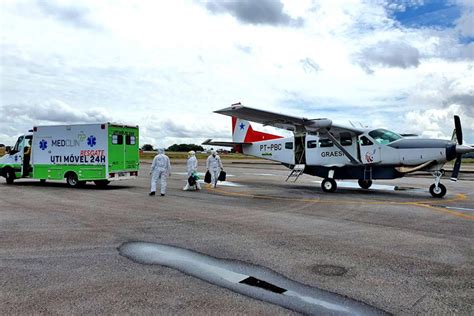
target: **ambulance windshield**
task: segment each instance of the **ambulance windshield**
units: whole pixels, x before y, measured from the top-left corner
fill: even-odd
[[[22,143],[24,139],[24,136],[20,136],[17,141],[13,149],[12,148],[12,152],[17,153],[15,152],[19,152],[22,148]]]
[[[368,133],[377,143],[385,145],[402,138],[403,137],[398,134],[384,129],[377,129],[372,131]]]

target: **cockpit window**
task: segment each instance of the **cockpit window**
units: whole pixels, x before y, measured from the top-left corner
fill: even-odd
[[[369,134],[377,143],[385,145],[402,138],[403,137],[393,132],[383,129],[377,129],[370,132],[369,133]]]

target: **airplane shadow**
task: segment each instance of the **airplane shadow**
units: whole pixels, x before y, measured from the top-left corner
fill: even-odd
[[[397,198],[413,198],[422,196],[431,197],[427,189],[421,188],[404,188],[395,190],[375,189],[367,189],[347,187],[338,187],[336,191],[331,193],[327,193],[323,191],[319,185],[310,186],[306,185],[291,185],[291,186],[280,184],[273,185],[274,186],[287,191],[295,192],[294,194],[300,193],[307,194],[315,194],[329,196],[339,196],[343,195],[348,196],[381,197],[386,196]]]

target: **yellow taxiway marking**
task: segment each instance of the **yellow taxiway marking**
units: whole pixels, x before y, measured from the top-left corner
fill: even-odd
[[[369,201],[349,200],[342,201],[338,200],[322,200],[318,198],[303,198],[283,197],[259,194],[255,194],[243,192],[231,192],[223,190],[219,188],[206,188],[220,194],[230,196],[248,197],[261,199],[278,200],[312,203],[337,204],[375,204],[379,205],[383,204],[398,205],[411,205],[426,208],[470,220],[474,220],[474,216],[472,215],[447,209],[442,207],[434,206],[437,204],[442,203],[444,204],[466,200],[467,196],[464,194],[458,194],[452,198],[448,199],[438,200],[432,201],[434,200],[405,201],[401,202],[391,201],[373,200]]]

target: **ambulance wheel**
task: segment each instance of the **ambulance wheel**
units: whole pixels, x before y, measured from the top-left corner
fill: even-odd
[[[445,186],[439,182],[438,187],[437,189],[435,185],[436,184],[432,184],[429,189],[430,194],[435,198],[441,198],[445,196],[447,192],[447,190]]]
[[[66,180],[67,184],[71,187],[77,187],[81,185],[81,183],[78,179],[77,175],[73,172],[70,172],[66,174]]]
[[[321,184],[322,189],[324,192],[328,192],[332,193],[332,192],[336,191],[337,187],[336,180],[327,178],[323,180]]]
[[[9,184],[13,184],[14,181],[16,177],[13,169],[9,168],[5,170],[4,171],[4,176],[6,179],[6,183]]]
[[[363,189],[368,189],[370,188],[372,184],[372,180],[365,180],[359,179],[358,182],[359,186]]]
[[[111,182],[107,180],[95,180],[94,182],[96,186],[101,187],[99,188],[103,188],[107,187],[107,185]]]
[[[42,184],[46,183],[46,179],[40,179],[40,183]]]

